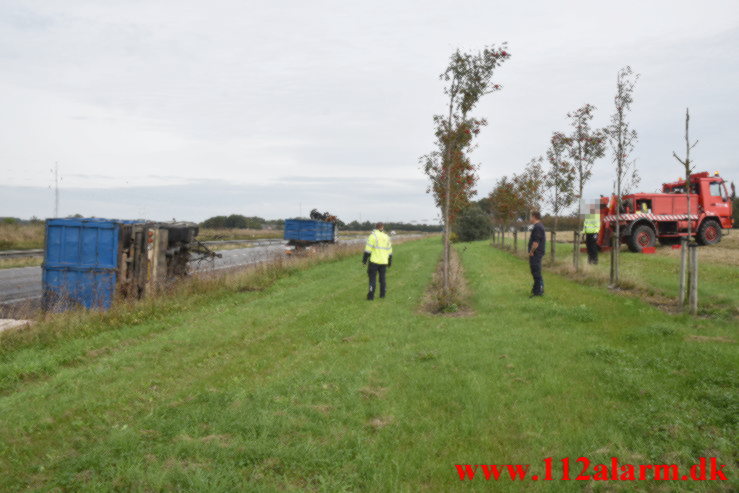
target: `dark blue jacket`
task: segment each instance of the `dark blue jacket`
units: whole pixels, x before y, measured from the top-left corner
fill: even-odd
[[[546,236],[544,227],[542,223],[540,222],[533,225],[528,244],[528,250],[530,253],[533,242],[538,242],[538,245],[534,255],[540,256],[544,256],[546,251]]]

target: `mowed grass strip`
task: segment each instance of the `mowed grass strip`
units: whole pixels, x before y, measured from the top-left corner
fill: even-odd
[[[368,491],[533,490],[572,490],[572,482],[459,481],[454,464],[531,464],[531,474],[543,474],[542,459],[587,456],[596,464],[618,456],[622,462],[691,465],[701,456],[717,456],[733,475],[731,484],[670,482],[670,491],[713,491],[737,488],[734,459],[737,406],[736,377],[736,329],[730,322],[668,315],[642,302],[545,274],[547,298],[529,300],[530,278],[526,262],[481,243],[458,245],[473,296],[474,317],[432,317],[417,309],[440,254],[439,239],[435,238],[397,245],[388,300],[364,301],[366,276],[358,257],[324,263],[281,279],[265,291],[228,294],[198,306],[107,331],[36,347],[32,344],[3,355],[0,370],[4,390],[0,396],[0,475],[4,489],[145,490],[273,491],[278,490]],[[661,483],[640,483],[641,489],[657,489]],[[611,490],[634,487],[610,483]]]
[[[705,315],[724,315],[735,318],[739,311],[739,244],[733,236],[727,236],[717,245],[698,247],[699,267],[699,311]],[[620,258],[621,274],[620,278],[627,287],[633,286],[651,295],[657,295],[677,299],[679,283],[680,250],[674,250],[669,246],[657,246],[657,254],[645,254],[629,252],[624,245]],[[610,272],[610,252],[600,252],[598,265],[588,265],[586,253],[581,253],[581,268],[584,274],[607,280]],[[572,262],[572,243],[558,243],[556,247],[556,257],[558,266],[570,266]],[[547,233],[547,254],[544,264],[545,270],[550,267],[550,234]],[[524,252],[526,247],[521,234],[518,243],[519,254]],[[512,248],[513,239],[506,237],[506,245]],[[566,238],[561,231],[557,238]]]

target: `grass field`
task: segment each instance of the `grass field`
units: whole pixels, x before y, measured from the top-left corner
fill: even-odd
[[[22,250],[43,248],[44,232],[44,224],[11,224],[0,222],[0,250]]]
[[[172,299],[168,310],[103,323],[93,316],[85,329],[52,337],[0,338],[0,488],[9,490],[260,491],[293,490],[340,491],[634,491],[736,491],[737,356],[735,320],[670,315],[642,301],[545,273],[547,297],[529,300],[530,278],[526,262],[483,242],[457,245],[467,276],[474,315],[467,317],[434,317],[418,311],[441,250],[437,237],[396,246],[388,300],[365,302],[365,275],[358,256],[328,262],[282,277],[265,289],[221,292],[188,303]],[[596,464],[617,456],[621,462],[692,465],[702,456],[716,456],[729,474],[730,482],[608,482],[460,481],[454,464],[531,464],[531,474],[542,474],[544,457],[560,458],[584,456]]]
[[[739,234],[735,233],[724,238],[720,244],[699,248],[699,309],[703,315],[712,315],[721,314],[731,317],[739,317]],[[657,254],[636,254],[623,247],[621,257],[621,279],[625,287],[636,288],[641,295],[657,297],[659,302],[669,302],[676,300],[678,293],[680,252],[669,247],[657,246]],[[582,277],[588,277],[604,285],[608,283],[610,268],[610,253],[601,252],[598,266],[587,265],[587,254],[581,254]],[[558,241],[556,249],[557,257],[556,269],[562,271],[572,265],[572,243],[562,243]],[[522,236],[519,236],[519,254],[523,256],[525,249]],[[560,232],[557,237],[567,240],[571,240],[571,233],[564,235]],[[550,256],[548,243],[545,266],[549,263]],[[506,237],[507,246],[512,246],[512,239]]]
[[[43,261],[43,257],[22,257],[20,258],[0,258],[0,269],[11,268],[26,267],[37,266],[41,266]]]
[[[32,249],[43,248],[44,236],[44,224],[6,224],[0,223],[0,250]],[[261,239],[272,238],[282,238],[282,230],[227,229],[215,229],[201,228],[198,237],[201,241],[224,240]]]

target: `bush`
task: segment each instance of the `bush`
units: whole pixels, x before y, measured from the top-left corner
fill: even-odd
[[[486,239],[490,237],[491,231],[491,224],[490,217],[477,205],[473,205],[463,210],[456,222],[454,230],[460,241],[466,242]]]
[[[266,221],[263,218],[255,216],[248,217],[237,214],[233,214],[229,216],[217,216],[207,219],[200,224],[202,228],[221,229],[261,229]]]

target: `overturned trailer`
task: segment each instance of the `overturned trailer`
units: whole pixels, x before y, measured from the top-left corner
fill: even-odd
[[[287,245],[293,247],[297,250],[302,250],[306,248],[323,244],[330,244],[336,242],[337,230],[335,221],[295,219],[287,219],[284,224],[284,238],[287,242]]]
[[[208,257],[215,255],[195,239],[199,229],[195,223],[183,222],[153,222],[137,220],[113,220],[93,218],[71,218],[67,219],[50,219],[46,221],[46,237],[42,279],[43,293],[42,303],[45,310],[62,311],[77,307],[108,309],[117,298],[139,299],[187,274],[190,261],[194,258]]]

